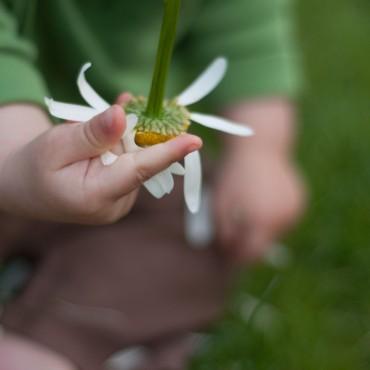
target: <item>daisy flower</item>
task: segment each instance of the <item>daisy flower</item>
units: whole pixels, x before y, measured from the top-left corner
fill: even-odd
[[[127,115],[127,127],[122,138],[124,149],[128,152],[136,151],[151,145],[167,141],[186,132],[192,123],[200,124],[206,127],[239,136],[249,136],[253,134],[252,130],[245,125],[236,123],[220,117],[189,111],[187,107],[198,102],[213,91],[223,79],[227,69],[227,60],[222,57],[218,58],[186,89],[179,95],[172,99],[164,99],[165,83],[172,55],[180,4],[180,0],[165,0],[165,11],[149,99],[141,96],[132,98],[124,107]],[[196,151],[187,155],[184,160],[184,167],[179,163],[175,163],[163,171],[157,174],[143,184],[150,193],[158,199],[171,192],[174,186],[173,175],[184,176],[184,195],[186,204],[190,212],[195,213],[199,211],[202,177],[200,153]],[[98,94],[86,80],[85,73],[92,63],[86,63],[82,68],[78,76],[77,83],[81,95],[89,106],[84,106],[59,102],[46,98],[45,101],[49,109],[50,114],[58,118],[79,122],[85,122],[109,108],[109,104]],[[102,164],[107,165],[112,165],[118,157],[110,151],[101,156]]]

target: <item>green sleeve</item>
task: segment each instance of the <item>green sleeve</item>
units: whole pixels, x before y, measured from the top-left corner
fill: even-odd
[[[8,8],[4,4],[4,2],[0,0],[0,105],[17,102],[25,102],[43,105],[43,99],[46,93],[46,88],[43,80],[35,64],[37,53],[35,46],[28,40],[20,36],[18,31],[19,27],[16,17],[12,15]]]
[[[301,74],[299,66],[299,61],[294,38],[294,18],[292,10],[292,0],[210,0],[205,3],[195,24],[191,52],[193,56],[195,65],[205,65],[217,56],[223,55],[229,59],[229,69],[223,82],[210,98],[215,103],[227,103],[251,97],[281,95],[292,97],[296,96],[301,86]]]

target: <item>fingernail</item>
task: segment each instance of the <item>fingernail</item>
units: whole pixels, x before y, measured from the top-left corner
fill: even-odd
[[[199,137],[195,136],[193,136],[193,140],[194,142],[188,146],[188,151],[191,152],[192,152],[201,148],[202,144],[203,144],[201,139]],[[196,141],[198,142],[195,142]]]
[[[116,105],[113,105],[104,112],[102,116],[102,128],[105,134],[109,136],[114,136],[114,137],[119,134],[122,129],[118,123],[119,122],[117,118],[117,114],[116,109],[122,110],[122,108]]]
[[[113,113],[112,111],[112,107],[111,107],[104,111],[101,117],[102,117],[102,121],[104,128],[106,128],[108,129],[112,122]]]
[[[187,149],[188,153],[190,153],[200,148],[198,147],[200,146],[198,146],[194,144],[190,145]]]

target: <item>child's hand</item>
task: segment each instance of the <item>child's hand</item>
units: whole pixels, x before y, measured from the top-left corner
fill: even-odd
[[[226,158],[220,170],[215,196],[215,208],[218,234],[225,247],[241,261],[251,262],[261,259],[272,245],[286,231],[295,224],[303,210],[304,198],[304,187],[299,175],[291,159],[292,147],[294,132],[294,116],[291,105],[286,101],[278,99],[246,104],[235,108],[229,112],[233,119],[246,122],[254,126],[255,136],[250,139],[230,139]]]
[[[124,153],[112,166],[106,167],[102,165],[99,155],[114,147],[120,140],[125,128],[125,117],[122,108],[118,106],[113,106],[108,110],[84,124],[76,123],[60,125],[45,132],[29,143],[10,153],[0,164],[0,208],[18,214],[53,221],[71,222],[91,224],[103,224],[115,221],[129,212],[136,198],[137,190],[144,181],[166,168],[172,163],[181,159],[187,154],[201,147],[201,139],[191,135],[183,135],[164,144],[159,144],[136,153]]]
[[[294,224],[302,210],[303,197],[302,184],[292,163],[288,160],[269,152],[241,152],[232,154],[227,160],[221,170],[216,198],[216,212],[219,228],[219,234],[226,248],[232,248],[231,251],[239,260],[251,262],[261,259],[266,252],[278,238]]]

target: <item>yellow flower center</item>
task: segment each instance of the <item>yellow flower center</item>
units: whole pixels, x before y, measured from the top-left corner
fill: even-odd
[[[190,115],[186,108],[177,104],[176,100],[166,100],[163,104],[162,111],[158,117],[148,117],[146,114],[147,99],[143,97],[134,97],[125,107],[126,114],[135,114],[138,118],[138,122],[134,129],[136,131],[135,138],[136,144],[143,147],[153,145],[167,141],[183,133],[185,133],[190,125]]]
[[[162,143],[174,138],[177,135],[165,135],[154,132],[137,131],[135,135],[135,140],[136,144],[142,147],[155,145],[156,144]]]

